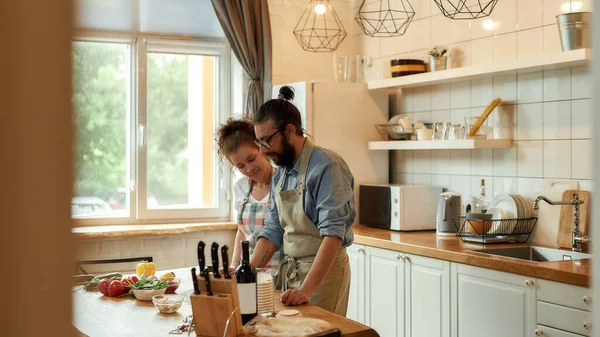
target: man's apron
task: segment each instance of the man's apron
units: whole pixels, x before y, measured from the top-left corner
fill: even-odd
[[[317,227],[306,215],[304,209],[304,186],[308,164],[314,145],[310,139],[306,138],[302,151],[296,189],[282,192],[285,171],[281,176],[275,190],[275,199],[281,225],[284,229],[283,242],[285,256],[278,269],[278,280],[277,288],[285,291],[290,288],[299,290],[312,265],[323,240],[320,235]],[[350,281],[350,269],[348,256],[345,248],[340,248],[332,266],[322,282],[315,291],[309,303],[318,306],[342,316],[346,315],[348,301]]]

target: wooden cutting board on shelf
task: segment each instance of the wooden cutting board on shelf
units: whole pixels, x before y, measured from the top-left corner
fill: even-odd
[[[573,210],[575,206],[569,205],[561,206],[557,241],[558,247],[572,249],[572,234],[574,227]],[[563,192],[562,199],[564,201],[573,200],[573,193],[579,193],[579,199],[585,202],[580,205],[580,230],[584,235],[588,235],[589,215],[589,211],[591,200],[590,192],[579,190],[567,190]]]

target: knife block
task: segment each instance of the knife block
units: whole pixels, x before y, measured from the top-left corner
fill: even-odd
[[[194,320],[195,331],[197,336],[218,337],[226,336],[229,337],[236,337],[242,334],[243,325],[239,308],[239,299],[237,291],[237,283],[234,277],[230,279],[220,278],[214,278],[214,274],[209,274],[211,284],[212,296],[207,295],[204,277],[198,276],[198,284],[201,295],[192,294],[190,298]],[[235,312],[231,318],[226,335],[224,332],[226,322],[235,308]]]

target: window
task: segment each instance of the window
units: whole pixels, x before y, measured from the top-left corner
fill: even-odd
[[[112,34],[102,33],[80,38],[73,42],[72,56],[76,137],[75,146],[76,176],[72,215],[79,224],[115,224],[143,222],[174,222],[195,219],[227,219],[229,214],[227,198],[229,170],[221,167],[216,155],[215,132],[218,124],[224,121],[229,113],[229,50],[224,42],[169,40],[137,36],[133,34]]]

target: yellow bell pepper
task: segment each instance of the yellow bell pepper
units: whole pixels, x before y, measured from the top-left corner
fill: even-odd
[[[136,265],[136,273],[138,277],[140,277],[145,274],[147,276],[154,276],[156,271],[156,266],[153,262],[150,262],[146,263],[140,263]]]

